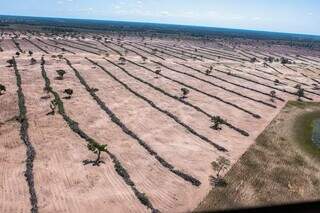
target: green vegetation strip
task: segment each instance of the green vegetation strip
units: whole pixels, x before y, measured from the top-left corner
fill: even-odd
[[[98,144],[95,140],[86,134],[83,130],[79,128],[79,124],[67,115],[65,111],[63,102],[57,92],[52,89],[51,85],[50,80],[47,76],[44,66],[45,62],[45,61],[42,57],[41,62],[41,73],[43,78],[45,82],[45,90],[53,94],[58,107],[58,111],[70,128],[71,130],[77,134],[87,142],[87,143]],[[127,185],[129,185],[137,198],[138,198],[141,203],[152,210],[152,212],[160,212],[156,209],[155,209],[148,198],[145,193],[140,192],[136,187],[134,182],[131,179],[128,173],[125,168],[121,165],[121,162],[117,159],[115,155],[111,153],[107,150],[106,152],[112,160],[114,164],[114,167],[119,176],[121,176]]]
[[[160,58],[160,59],[164,60],[166,59],[162,57],[155,54],[151,54],[153,53],[142,48],[138,47],[134,45],[130,42],[128,43],[124,43],[127,45],[137,49],[146,53],[154,57]]]
[[[165,78],[169,79],[174,82],[182,85],[198,92],[203,94],[207,96],[215,99],[221,102],[231,106],[252,116],[255,118],[260,119],[261,117],[261,116],[257,114],[243,108],[235,104],[228,101],[226,101],[219,97],[214,95],[212,95],[208,93],[196,88],[186,84],[180,81],[175,80],[166,76],[162,74],[158,74],[161,76]],[[167,66],[162,64],[162,63],[151,60],[151,62],[152,62],[161,66],[167,69],[171,70],[173,69]]]
[[[276,106],[272,104],[247,96],[242,93],[237,92],[222,86],[209,81],[202,78],[200,78],[194,75],[184,72],[171,68],[169,69],[171,70],[178,73],[183,74],[188,76],[206,83],[224,90],[231,93],[235,94],[239,96],[255,102],[260,103],[269,107],[276,108]],[[187,66],[186,65],[178,63],[176,63],[183,66]]]
[[[21,48],[19,43],[13,38],[12,37],[12,41],[15,45],[18,50],[18,51],[22,53],[23,51]]]
[[[123,86],[130,92],[147,103],[153,108],[164,114],[172,119],[177,123],[183,127],[189,132],[204,141],[208,143],[220,151],[226,152],[227,150],[223,147],[215,143],[206,137],[198,133],[192,128],[183,122],[175,115],[168,111],[163,109],[158,106],[152,101],[144,96],[133,90],[133,89],[123,82],[116,77],[103,67],[96,62],[92,61],[93,60],[88,59],[89,61],[99,67],[113,79],[117,82],[121,84]],[[110,63],[118,67],[116,64],[109,60],[105,59],[106,60]]]
[[[50,46],[58,49],[63,50],[70,53],[75,54],[75,53],[71,51],[64,48],[60,47],[59,46],[50,44],[41,40],[37,38],[38,41],[48,46]]]
[[[147,144],[137,135],[131,130],[117,117],[115,113],[113,113],[99,97],[99,96],[95,94],[95,93],[78,71],[72,65],[69,60],[65,58],[65,59],[67,63],[72,69],[75,73],[76,77],[78,78],[80,82],[86,89],[104,112],[109,116],[112,122],[113,122],[120,127],[123,132],[130,136],[134,139],[152,156],[163,166],[167,168],[173,173],[187,181],[196,186],[200,186],[201,182],[195,178],[190,175],[184,173],[174,168],[175,167],[161,157]]]
[[[127,74],[137,80],[149,86],[165,95],[174,99],[184,104],[193,108],[197,111],[200,112],[209,118],[211,119],[215,116],[213,116],[204,110],[197,106],[196,106],[185,100],[180,98],[179,97],[168,93],[160,88],[155,86],[150,83],[139,78],[131,74],[123,68],[113,63],[113,64],[119,68]],[[236,131],[245,136],[249,136],[249,133],[233,125],[226,121],[223,123],[230,128]],[[127,59],[129,62],[139,67],[144,68],[146,68],[145,67]],[[155,73],[152,70],[147,70],[152,72]]]
[[[210,76],[211,77],[222,81],[245,89],[259,93],[267,96],[271,97],[273,96],[269,93],[263,92],[250,87],[249,87],[239,84],[233,82],[217,76],[210,74],[208,74],[208,75],[204,73],[200,70],[187,65],[179,64],[193,70],[204,75]],[[283,99],[278,97],[274,97],[274,98],[283,102],[285,100]],[[204,65],[204,67],[208,69],[208,67],[205,67]]]
[[[214,69],[215,71],[228,75],[238,78],[254,83],[260,85],[276,90],[289,94],[296,96],[297,94],[293,92],[287,91],[286,89],[282,89],[259,82],[242,76],[231,73],[226,72],[218,69]],[[314,99],[304,96],[305,99],[309,100],[313,100]]]
[[[38,45],[30,40],[26,38],[23,38],[24,40],[30,43],[36,47],[40,50],[47,54],[49,54],[49,52],[42,48]]]
[[[27,109],[25,103],[25,99],[23,91],[21,85],[21,76],[19,71],[14,57],[13,58],[13,65],[12,63],[15,73],[16,77],[16,81],[18,89],[17,91],[19,108],[20,113],[19,116],[19,120],[21,124],[20,131],[20,137],[26,146],[27,149],[26,152],[27,157],[26,162],[26,168],[25,175],[29,190],[31,206],[31,212],[34,213],[38,212],[37,197],[34,185],[33,167],[33,163],[36,156],[36,152],[29,139],[28,131],[29,125],[27,117]]]
[[[101,55],[100,54],[89,50],[78,47],[75,47],[75,46],[60,42],[57,42],[59,41],[48,39],[51,41],[55,43],[56,44],[64,45],[69,47],[83,51],[89,53],[97,55]]]

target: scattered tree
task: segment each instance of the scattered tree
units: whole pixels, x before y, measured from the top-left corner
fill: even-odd
[[[96,93],[94,92],[98,92],[100,90],[96,88],[91,88],[90,91]]]
[[[181,90],[182,94],[181,99],[183,99],[187,98],[187,95],[191,92],[186,88],[181,88]]]
[[[212,71],[213,70],[207,69],[206,71],[206,75],[210,75]]]
[[[64,93],[68,95],[69,96],[64,97],[64,99],[71,99],[72,93],[73,95],[73,90],[69,88],[70,89],[66,89],[65,88]]]
[[[8,67],[12,67],[14,63],[14,60],[12,59],[8,59],[10,60],[7,60],[8,65],[9,63]]]
[[[230,164],[230,160],[222,156],[220,156],[217,160],[212,162],[211,165],[214,171],[217,172],[216,176],[210,176],[211,181],[210,179],[212,185],[215,186],[226,186],[226,183],[224,179],[220,176],[220,172],[221,172],[227,169]]]
[[[93,142],[91,142],[87,144],[87,148],[95,154],[97,155],[97,156],[96,160],[92,161],[88,160],[83,161],[84,166],[85,165],[91,163],[94,165],[92,166],[98,166],[101,164],[99,163],[104,163],[104,162],[100,160],[101,154],[101,152],[107,152],[107,145],[105,144],[100,144]]]
[[[251,61],[249,62],[254,63],[258,60],[254,57],[249,60]]]
[[[17,55],[15,56],[20,56],[20,53],[18,52],[14,53]]]
[[[312,89],[315,90],[320,90],[320,88],[318,84],[314,83],[313,85],[312,83],[313,87]]]
[[[280,83],[281,82],[277,79],[275,79],[274,82],[275,85],[279,85]]]
[[[275,102],[276,93],[277,92],[273,90],[273,91],[270,92],[271,97],[270,101],[271,99],[271,102]]]
[[[30,60],[30,64],[33,65],[37,63],[36,59],[32,58]]]
[[[159,78],[159,74],[161,73],[161,67],[156,67],[155,73],[157,74],[156,78]]]
[[[121,56],[120,58],[119,56],[119,65],[125,65],[126,61],[126,59],[125,58]]]
[[[147,59],[147,57],[143,56],[141,56],[142,62],[144,65]]]
[[[4,94],[5,91],[6,93],[6,87],[4,85],[0,84],[0,96]]]
[[[298,101],[302,101],[302,99],[300,98],[304,97],[304,89],[301,87],[299,88],[298,89],[297,93],[296,93],[298,97]]]
[[[66,73],[64,70],[61,69],[56,71],[59,76],[55,78],[58,80],[63,80],[64,76]]]
[[[29,56],[32,56],[33,54],[33,53],[30,49],[28,52]]]
[[[299,84],[295,85],[296,90],[297,89],[300,89],[302,87],[300,86],[302,85]]]
[[[215,130],[219,130],[223,129],[221,127],[221,125],[226,123],[226,121],[222,118],[219,116],[213,116],[211,119],[211,120],[213,123],[214,124],[210,127]]]
[[[285,64],[291,64],[291,61],[287,58],[281,57],[280,59],[280,63],[284,65]]]
[[[55,114],[55,110],[57,105],[57,101],[55,99],[51,101],[50,106],[51,112],[47,113],[47,115],[54,115]]]

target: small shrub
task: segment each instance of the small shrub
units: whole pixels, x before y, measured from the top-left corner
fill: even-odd
[[[276,93],[277,92],[273,90],[273,91],[270,92],[271,97],[270,101],[271,99],[271,102],[275,102]]]
[[[95,142],[92,142],[87,144],[87,148],[95,154],[97,155],[97,156],[96,160],[92,161],[88,160],[83,161],[84,165],[91,163],[94,165],[92,166],[98,166],[101,164],[99,163],[104,163],[104,162],[100,160],[101,154],[101,152],[107,152],[107,145],[105,144],[99,144]]]
[[[50,104],[51,112],[47,113],[47,115],[54,115],[55,114],[55,110],[58,104],[56,100],[54,100],[56,99],[52,100]]]
[[[126,61],[127,60],[123,57],[119,57],[119,65],[125,65]]]
[[[0,95],[3,95],[3,91],[4,93],[6,91],[6,87],[4,85],[0,84]]]
[[[32,58],[30,60],[30,64],[33,65],[37,63],[36,59]]]
[[[302,101],[302,99],[300,98],[304,97],[304,89],[300,87],[300,89],[299,87],[296,93],[298,97],[298,101]]]
[[[66,73],[64,70],[61,69],[56,71],[58,75],[59,76],[55,78],[58,80],[63,80],[63,78]]]
[[[64,99],[71,99],[72,93],[73,95],[73,90],[69,88],[70,89],[66,89],[65,88],[64,93],[68,95],[69,96],[64,97]]]
[[[186,88],[181,88],[181,90],[182,94],[181,99],[183,99],[187,98],[187,95],[191,92]]]
[[[215,130],[220,130],[222,129],[220,125],[224,124],[227,122],[219,116],[214,116],[214,118],[213,116],[211,120],[213,123],[214,124],[210,127]]]
[[[281,82],[277,79],[275,79],[274,82],[275,85],[279,85],[280,83]]]
[[[249,60],[251,61],[249,62],[254,63],[258,60],[254,57]]]

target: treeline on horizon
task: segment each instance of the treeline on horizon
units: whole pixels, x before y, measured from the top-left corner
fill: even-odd
[[[11,25],[30,25],[40,27],[43,31],[60,32],[74,32],[83,30],[90,31],[108,31],[151,34],[160,34],[195,37],[208,40],[211,38],[237,38],[257,40],[272,40],[274,44],[281,43],[293,46],[297,46],[315,49],[320,49],[320,36],[296,34],[271,32],[244,30],[220,28],[192,26],[163,24],[130,22],[114,21],[92,20],[76,19],[54,18],[31,17],[17,16],[0,16],[0,27],[7,27]]]

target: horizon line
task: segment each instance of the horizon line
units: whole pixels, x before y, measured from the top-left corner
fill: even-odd
[[[35,18],[42,18],[63,19],[78,20],[99,21],[104,21],[123,22],[128,23],[153,24],[168,25],[179,26],[194,27],[213,28],[218,29],[235,30],[252,31],[256,32],[271,33],[285,34],[294,35],[310,36],[315,37],[319,37],[320,39],[320,34],[312,34],[304,33],[290,32],[276,31],[262,30],[243,28],[235,28],[221,27],[217,27],[205,25],[182,24],[176,23],[155,22],[141,21],[120,20],[106,19],[86,18],[63,17],[49,16],[42,16],[22,15],[16,15],[0,14],[0,16],[24,17]]]

